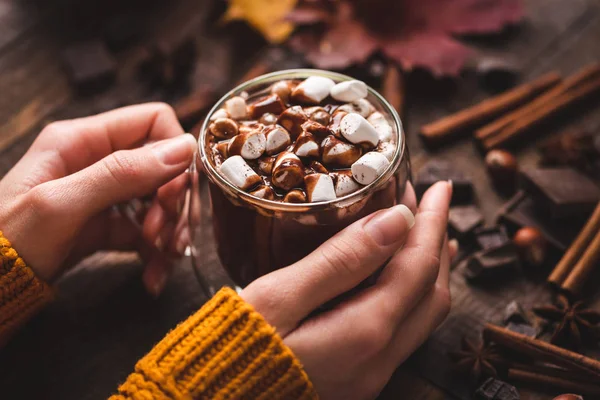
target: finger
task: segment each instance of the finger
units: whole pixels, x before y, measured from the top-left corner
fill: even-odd
[[[53,201],[59,209],[63,209],[67,214],[76,218],[87,218],[113,205],[150,194],[169,181],[184,172],[192,160],[196,145],[196,139],[191,135],[185,134],[144,147],[133,150],[126,150],[113,153],[96,163],[80,171],[68,176],[36,186],[34,195],[41,195]]]
[[[185,193],[189,180],[189,176],[187,173],[183,173],[171,181],[159,188],[157,194],[157,198],[165,211],[172,216],[177,216],[181,214],[185,197]]]
[[[50,150],[58,154],[64,163],[65,169],[65,175],[78,171],[94,163],[116,151],[136,147],[148,141],[157,141],[178,136],[184,133],[172,108],[165,103],[149,103],[141,105],[129,106],[93,116],[65,121],[60,121],[49,125],[44,129],[31,147],[30,153],[40,153]]]
[[[406,206],[400,205],[378,212],[354,223],[330,239],[305,258],[290,266],[267,275],[252,283],[242,292],[242,296],[283,334],[292,329],[296,324],[319,306],[354,287],[377,270],[403,243],[407,233],[414,223],[414,216]]]
[[[440,260],[440,266],[438,276],[436,283],[440,283],[446,286],[449,286],[450,272],[450,267],[452,259],[451,254],[451,249],[447,235],[446,236],[442,249]]]
[[[167,220],[167,216],[165,212],[160,204],[157,199],[154,199],[148,211],[143,223],[142,230],[142,236],[147,243],[155,245],[155,247],[161,231],[165,225]]]
[[[173,265],[170,259],[165,254],[154,247],[144,242],[140,242],[139,252],[146,263],[142,277],[143,283],[149,293],[157,298],[162,292],[173,269]]]

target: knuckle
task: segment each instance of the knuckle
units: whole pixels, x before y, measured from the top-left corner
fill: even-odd
[[[57,199],[57,192],[47,185],[38,185],[27,192],[27,202],[40,217],[48,216],[57,214],[60,210],[58,205],[61,204]]]
[[[68,121],[54,121],[44,127],[40,133],[40,137],[44,139],[51,138],[59,137],[65,134],[65,132],[69,130],[69,125]]]
[[[103,164],[108,172],[118,184],[124,184],[128,182],[136,181],[140,174],[138,164],[133,156],[131,152],[123,151],[118,151],[103,159]]]
[[[175,116],[176,114],[174,108],[170,105],[166,103],[162,102],[156,102],[155,105],[158,115],[164,115]]]
[[[361,264],[361,255],[360,246],[356,244],[352,244],[340,237],[333,240],[321,251],[324,259],[335,275],[344,275],[353,274],[358,269]]]
[[[387,320],[380,318],[375,314],[376,316],[366,320],[366,323],[357,329],[356,344],[356,348],[360,350],[364,357],[371,358],[378,354],[387,347],[391,340],[393,335],[393,330],[390,323]]]

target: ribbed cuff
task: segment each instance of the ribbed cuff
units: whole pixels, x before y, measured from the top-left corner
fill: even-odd
[[[127,398],[146,399],[313,399],[318,398],[310,381],[299,362],[272,327],[231,289],[225,288],[220,291],[196,313],[175,328],[147,355],[137,363],[135,370],[119,388],[119,395],[112,396],[114,400]]]
[[[15,331],[53,298],[52,291],[47,284],[37,278],[9,242],[0,231],[0,348],[4,345]]]

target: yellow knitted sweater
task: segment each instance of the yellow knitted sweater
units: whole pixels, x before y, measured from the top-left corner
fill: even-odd
[[[271,326],[232,290],[225,287],[198,311],[171,331],[144,357],[136,364],[135,370],[118,389],[117,393],[110,400],[137,399],[142,400],[165,399],[316,399],[317,395],[300,363]],[[52,290],[48,285],[37,278],[0,231],[0,346],[4,345],[11,335],[33,315],[52,299]]]

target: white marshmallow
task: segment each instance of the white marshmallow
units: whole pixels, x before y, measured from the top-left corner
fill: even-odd
[[[261,181],[260,177],[246,162],[241,156],[232,156],[223,162],[219,169],[220,173],[231,183],[241,189],[244,190],[249,188]]]
[[[330,94],[335,100],[346,102],[353,102],[366,97],[368,93],[367,86],[364,82],[356,80],[349,80],[337,84],[331,89]]]
[[[363,185],[367,185],[375,181],[390,165],[390,161],[382,154],[378,152],[372,151],[364,155],[352,165],[351,169],[354,179],[359,183]]]
[[[350,113],[357,113],[366,118],[374,111],[373,105],[366,99],[360,99],[354,102],[345,104],[339,107],[336,111],[339,110],[344,111]]]
[[[224,109],[222,108],[220,109],[219,109],[212,114],[209,120],[212,121],[214,121],[221,118],[228,118],[230,117],[228,112]]]
[[[295,97],[302,101],[307,101],[318,104],[328,96],[331,90],[335,86],[335,82],[329,78],[317,76],[311,76],[299,84],[292,92],[292,97]]]
[[[394,155],[396,151],[396,144],[388,142],[381,142],[378,146],[376,150],[377,151],[382,154],[391,162],[393,159]]]
[[[292,84],[291,82],[286,80],[282,80],[277,82],[272,85],[271,89],[271,93],[276,94],[286,103],[289,99],[290,94],[292,89]]]
[[[342,136],[352,143],[357,144],[366,144],[372,147],[376,147],[379,141],[379,134],[375,129],[365,118],[358,114],[354,113],[350,113],[344,117],[340,123],[340,127],[339,129]]]
[[[368,118],[368,120],[378,133],[379,134],[379,138],[381,142],[386,142],[393,141],[394,138],[392,126],[389,123],[383,114],[377,111],[371,114]]]
[[[243,133],[236,136],[232,139],[228,146],[229,154],[238,154],[247,160],[253,160],[262,156],[266,148],[266,140],[265,135],[261,132],[256,130],[247,133]]]
[[[230,117],[237,120],[246,118],[248,115],[246,102],[244,98],[240,96],[235,96],[237,97],[233,97],[225,102],[225,108],[228,113]]]
[[[275,126],[273,129],[269,130],[266,134],[266,154],[271,155],[278,153],[282,151],[291,143],[291,139],[289,133],[283,128],[279,126]]]
[[[319,146],[314,137],[311,133],[307,132],[303,132],[297,139],[293,151],[297,156],[302,157],[319,157]]]
[[[342,197],[346,195],[354,192],[360,189],[361,187],[353,178],[351,172],[347,170],[348,174],[343,172],[333,173],[336,179],[335,182],[335,192],[337,197]]]
[[[317,173],[308,175],[304,178],[309,202],[315,202],[328,201],[336,199],[336,195],[332,178],[326,174]]]

